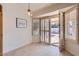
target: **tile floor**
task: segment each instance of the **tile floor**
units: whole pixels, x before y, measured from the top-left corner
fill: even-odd
[[[62,53],[59,51],[59,48],[51,45],[47,45],[42,43],[33,43],[31,44],[30,44],[18,49],[7,54],[4,55],[7,56],[72,56],[70,54],[66,52]]]

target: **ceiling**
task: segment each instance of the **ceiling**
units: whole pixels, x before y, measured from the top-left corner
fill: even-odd
[[[33,12],[34,12],[47,6],[51,5],[51,3],[30,3],[30,7],[32,11]],[[27,3],[27,7],[28,9],[28,5]]]
[[[30,8],[33,15],[34,16],[38,16],[43,14],[52,12],[57,10],[60,9],[67,7],[71,5],[72,5],[74,4],[66,3],[30,3]],[[26,7],[28,10],[28,3],[26,3]]]

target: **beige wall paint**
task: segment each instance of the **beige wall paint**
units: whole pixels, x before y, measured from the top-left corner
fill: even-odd
[[[72,26],[73,31],[70,33],[72,33],[72,37],[70,34],[69,36],[67,30],[68,28],[67,27],[65,28],[66,32],[66,43],[65,41],[66,50],[67,50],[74,55],[79,55],[79,45],[77,41],[77,34],[78,36],[77,31],[77,25],[76,27],[77,21],[77,15],[78,17],[77,13],[78,13],[76,9],[74,9],[74,10],[70,12],[71,13],[66,15],[66,16],[70,16],[70,18],[67,18],[66,17],[67,22],[69,19],[71,19],[71,20],[73,23],[73,28]],[[67,23],[66,24],[67,26]]]
[[[76,20],[78,15],[76,15],[76,13],[79,13],[74,9],[74,11],[71,11],[71,14],[69,15],[69,14],[66,14],[66,17],[65,20],[66,20],[65,25],[66,27],[65,27],[65,49],[72,54],[77,56],[79,56],[79,45],[77,41],[77,35],[76,34],[77,34],[77,31],[76,31],[77,29],[76,29],[77,27],[76,27],[76,24],[77,24]],[[68,28],[67,28],[67,24],[69,24],[67,23],[69,19],[70,20],[71,19],[74,23],[72,28],[73,28],[73,32],[72,33],[73,33],[73,36],[70,36],[68,35],[68,31],[67,30]],[[65,12],[67,10],[77,5],[75,5],[65,8],[60,11],[62,11]],[[70,16],[70,17],[67,16]],[[71,18],[70,18],[71,17]]]
[[[27,15],[27,13],[26,9],[27,11],[26,6],[25,4],[2,4],[3,8],[3,52],[6,53],[11,51],[15,49],[23,46],[32,42],[32,37],[31,26],[32,26],[31,22],[32,22],[31,18]],[[22,18],[27,20],[27,28],[16,28],[16,17]]]

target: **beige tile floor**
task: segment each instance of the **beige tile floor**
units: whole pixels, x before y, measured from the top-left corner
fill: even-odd
[[[70,56],[70,54],[66,52],[62,53],[60,53],[59,48],[51,45],[47,45],[42,43],[34,43],[30,44],[18,49],[7,54],[4,55],[7,56],[66,56],[64,55],[69,56]]]

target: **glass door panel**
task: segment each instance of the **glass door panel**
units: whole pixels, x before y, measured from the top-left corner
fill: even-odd
[[[49,32],[45,32],[45,43],[49,43]]]
[[[44,19],[41,19],[41,42],[44,42],[45,38],[43,37],[45,36],[44,33]]]
[[[59,46],[59,18],[57,17],[55,18],[51,18],[50,21],[50,40],[51,38],[50,43],[51,44],[58,46]]]
[[[41,19],[41,42],[48,43],[49,43],[49,31],[50,33],[49,26],[49,19],[45,18],[43,19]]]
[[[40,24],[39,19],[33,19],[32,22],[32,34],[33,42],[40,42],[40,38],[39,40],[40,34],[39,35],[40,31],[39,33],[40,28],[39,25],[40,27],[39,22]]]
[[[44,42],[44,31],[41,31],[41,42]]]
[[[49,43],[49,30],[50,32],[49,27],[49,19],[45,19],[45,43]]]

